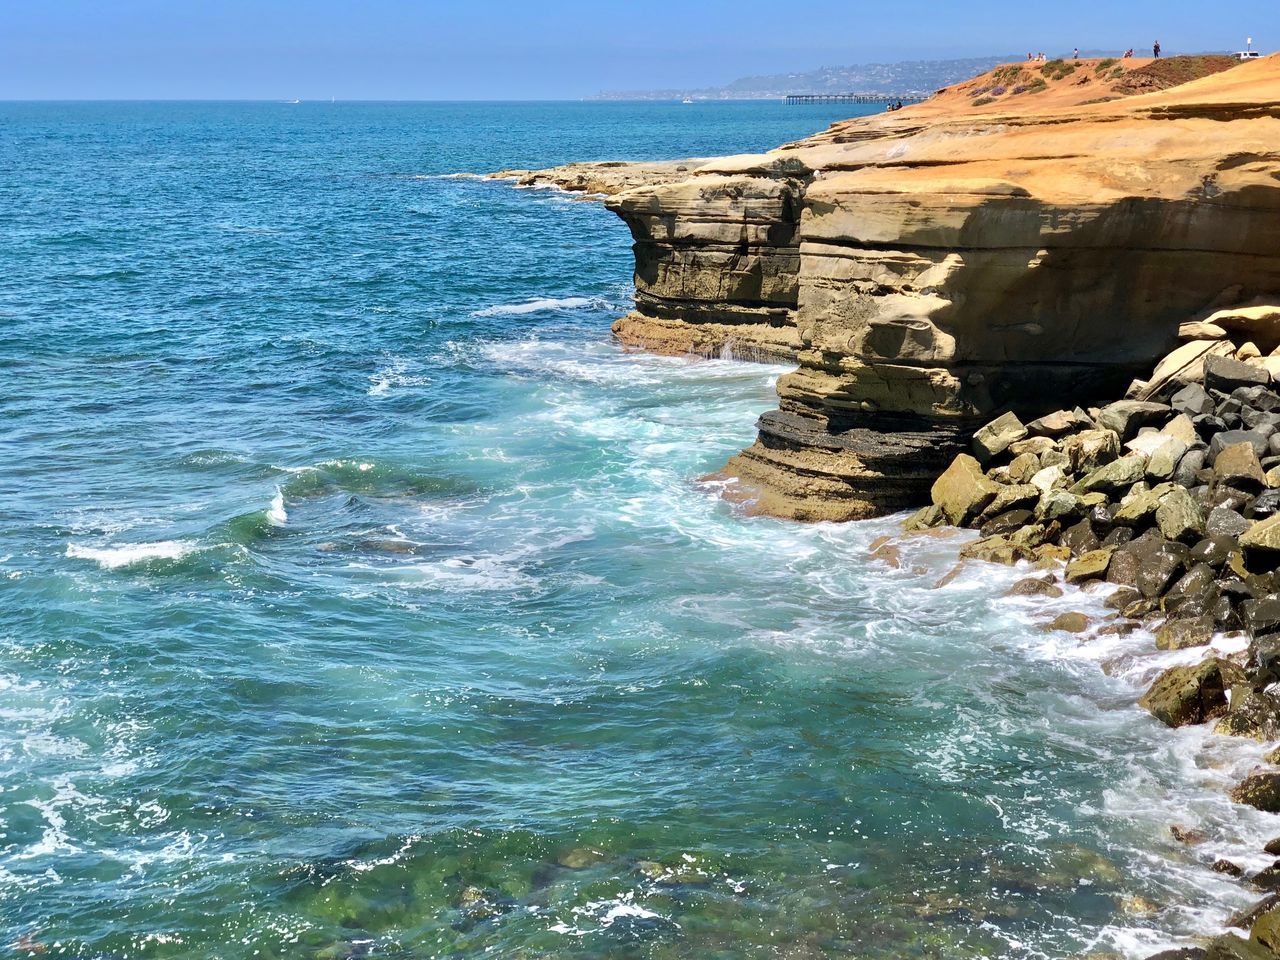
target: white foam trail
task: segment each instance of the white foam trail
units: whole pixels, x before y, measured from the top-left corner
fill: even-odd
[[[281,489],[277,486],[274,497],[267,513],[268,520],[273,526],[280,527],[285,525],[288,519],[288,515],[284,503],[284,498]]]
[[[115,547],[96,548],[72,543],[68,544],[65,555],[70,558],[86,559],[96,562],[101,568],[111,570],[159,559],[175,560],[184,557],[196,549],[196,544],[189,541],[162,541],[152,543],[123,545]]]
[[[497,305],[471,312],[473,317],[490,317],[510,315],[521,315],[554,310],[568,310],[589,308],[609,309],[610,305],[600,298],[575,297],[565,298],[541,298],[517,304]]]

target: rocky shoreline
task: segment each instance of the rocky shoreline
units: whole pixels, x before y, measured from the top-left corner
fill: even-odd
[[[1066,583],[1103,596],[1110,614],[1099,624],[1083,613],[1065,613],[1043,626],[1045,630],[1098,636],[1151,628],[1159,651],[1204,649],[1201,661],[1165,669],[1138,702],[1167,727],[1213,723],[1213,733],[1270,743],[1280,738],[1280,695],[1270,688],[1280,677],[1280,390],[1273,375],[1280,367],[1280,306],[1256,305],[1222,312],[1182,326],[1185,343],[1163,360],[1149,380],[1132,383],[1128,397],[1096,408],[1060,410],[1024,423],[1009,412],[977,430],[969,451],[958,455],[932,485],[931,503],[904,522],[908,533],[949,525],[977,530],[981,537],[960,549],[961,560],[1028,566],[1037,572],[1015,584],[1012,593],[1025,597],[1061,597]],[[1210,866],[1266,896],[1230,919],[1227,926],[1248,933],[1248,941],[1229,930],[1198,947],[1160,953],[1159,960],[1272,960],[1280,954],[1280,860],[1250,876],[1234,862],[1218,859]],[[1273,814],[1280,813],[1280,747],[1230,791],[1230,800]],[[1170,824],[1175,839],[1192,845],[1205,841],[1194,824]],[[887,538],[873,545],[873,556],[896,563],[898,547]],[[1279,837],[1266,845],[1265,853],[1280,857]],[[1269,345],[1273,355],[1263,357],[1258,343]]]

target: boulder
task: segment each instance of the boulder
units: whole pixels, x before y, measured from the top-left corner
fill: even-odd
[[[1177,650],[1206,645],[1212,640],[1214,633],[1214,622],[1205,616],[1185,619],[1173,619],[1166,622],[1156,633],[1156,648],[1163,650]]]
[[[1239,534],[1238,544],[1247,554],[1255,552],[1271,554],[1280,553],[1280,514],[1276,514],[1248,527],[1243,533]]]
[[[1213,938],[1206,943],[1204,956],[1206,960],[1276,960],[1275,955],[1267,948],[1260,944],[1244,940],[1232,934],[1223,934]]]
[[[1109,404],[1101,409],[1096,419],[1100,427],[1111,430],[1118,435],[1121,440],[1127,440],[1136,435],[1141,427],[1156,423],[1162,423],[1170,417],[1172,412],[1171,408],[1165,404],[1139,400],[1122,400]]]
[[[1146,399],[1168,396],[1189,384],[1202,382],[1204,378],[1204,361],[1211,356],[1231,357],[1235,353],[1233,344],[1224,340],[1215,341],[1202,339],[1192,342],[1184,343],[1167,355],[1157,364],[1150,380],[1137,391],[1125,396],[1137,399]]]
[[[1150,480],[1161,481],[1173,479],[1178,465],[1187,450],[1187,444],[1177,438],[1160,434],[1161,442],[1153,449],[1148,458],[1146,475]],[[1189,427],[1191,422],[1187,421]]]
[[[1155,521],[1162,536],[1169,540],[1190,543],[1199,540],[1205,532],[1205,519],[1202,509],[1187,490],[1181,486],[1173,485],[1160,497],[1158,506],[1155,512]]]
[[[1229,706],[1227,714],[1218,721],[1214,728],[1216,734],[1246,737],[1261,741],[1274,740],[1280,733],[1280,700],[1269,694],[1255,691],[1248,683],[1231,687],[1229,694]]]
[[[1223,506],[1213,508],[1206,519],[1206,534],[1210,537],[1221,537],[1234,538],[1238,537],[1251,527],[1251,523],[1247,520],[1236,510]]]
[[[1198,441],[1198,437],[1191,419],[1184,413],[1179,412],[1160,430],[1160,434],[1181,441],[1187,448]]]
[[[1255,769],[1247,775],[1243,781],[1230,790],[1229,797],[1235,802],[1245,804],[1268,813],[1280,813],[1280,772]]]
[[[1264,303],[1221,309],[1204,319],[1204,323],[1229,331],[1243,332],[1251,338],[1269,345],[1269,349],[1273,349],[1280,340],[1280,306]]]
[[[1210,459],[1216,466],[1216,460],[1225,448],[1243,443],[1249,443],[1258,458],[1269,454],[1269,435],[1254,430],[1238,429],[1224,431],[1217,434],[1211,439],[1209,446]]]
[[[1213,356],[1206,359],[1204,365],[1204,384],[1207,391],[1217,390],[1228,394],[1238,387],[1258,385],[1267,386],[1270,382],[1270,375],[1264,370],[1231,358]]]
[[[1100,543],[1090,519],[1086,517],[1064,530],[1059,540],[1060,544],[1071,551],[1072,556],[1078,557],[1099,547]]]
[[[973,437],[972,444],[975,455],[983,463],[989,462],[1009,448],[1012,443],[1025,439],[1028,435],[1027,429],[1015,413],[1007,412],[978,430]]]
[[[1048,466],[1033,475],[1029,483],[1035,486],[1044,494],[1049,493],[1064,481],[1066,474],[1061,466]]]
[[[1041,468],[1039,457],[1029,453],[1024,453],[1014,457],[1007,468],[1008,476],[1012,483],[1023,484],[1030,482],[1030,480]]]
[[[1057,521],[1067,523],[1075,521],[1087,511],[1082,498],[1072,493],[1062,490],[1055,490],[1045,494],[1040,501],[1035,512],[1040,520]]]
[[[1173,485],[1163,484],[1151,489],[1143,490],[1135,486],[1135,491],[1123,499],[1113,518],[1116,524],[1141,528],[1146,526],[1154,516],[1163,497],[1171,491]]]
[[[1198,384],[1190,384],[1174,394],[1170,400],[1170,405],[1172,409],[1192,419],[1199,416],[1213,413],[1215,404],[1213,400],[1202,386]]]
[[[1280,894],[1272,893],[1251,907],[1233,913],[1226,922],[1226,926],[1244,929],[1250,929],[1255,921],[1265,913],[1280,905]],[[1276,853],[1268,850],[1267,852],[1276,855]]]
[[[1244,680],[1243,670],[1228,661],[1213,656],[1197,664],[1172,667],[1163,672],[1138,702],[1160,721],[1172,727],[1201,723],[1225,714],[1227,707],[1226,690]]]
[[[989,519],[1012,510],[1033,508],[1040,499],[1042,491],[1036,486],[1028,483],[1007,485],[1001,488],[994,498],[981,513],[980,519]]]
[[[971,559],[1011,566],[1021,561],[1034,559],[1033,548],[1011,542],[1008,536],[993,536],[984,538],[969,544],[962,548],[959,554],[960,560]]]
[[[1093,423],[1084,411],[1077,408],[1070,411],[1062,410],[1051,413],[1032,421],[1026,425],[1028,432],[1033,436],[1056,438],[1072,432],[1091,428]]]
[[[1110,462],[1090,472],[1070,488],[1071,493],[1081,494],[1095,491],[1113,493],[1125,490],[1142,480],[1145,473],[1145,458],[1139,455],[1130,455]]]
[[[933,502],[941,508],[946,518],[952,525],[962,526],[982,511],[1000,492],[1001,486],[985,476],[977,460],[970,456],[962,454],[955,458],[947,469],[934,483],[931,492]]]
[[[1280,957],[1280,909],[1273,909],[1263,913],[1255,919],[1250,931],[1250,940],[1260,944],[1276,955]]]
[[[1150,601],[1159,598],[1184,568],[1188,550],[1182,545],[1156,538],[1136,541],[1125,549],[1137,557],[1139,564],[1135,585],[1141,594]]]
[[[1033,436],[1010,445],[1008,452],[1016,458],[1025,455],[1031,455],[1039,458],[1046,453],[1056,450],[1056,443],[1050,438],[1043,436]]]
[[[1081,633],[1088,629],[1092,621],[1087,615],[1077,612],[1066,612],[1058,616],[1051,622],[1041,627],[1042,632],[1051,632],[1058,631],[1072,633]]]
[[[1256,359],[1261,358],[1262,352],[1254,342],[1245,342],[1235,353],[1235,359],[1245,362]]]
[[[1120,437],[1113,431],[1106,429],[1099,430],[1084,430],[1068,437],[1062,441],[1062,450],[1069,459],[1071,473],[1087,473],[1113,461],[1120,455]]]
[[[1018,581],[1006,592],[1005,596],[1026,596],[1056,598],[1061,597],[1064,592],[1049,576],[1044,577],[1029,577]]]
[[[1226,337],[1226,329],[1203,320],[1180,324],[1178,330],[1178,336],[1180,340],[1191,341],[1218,340]]]
[[[1084,554],[1067,564],[1065,576],[1069,583],[1078,584],[1090,580],[1099,579],[1105,576],[1115,548],[1111,547],[1104,547]]]
[[[1266,485],[1266,479],[1259,460],[1256,448],[1252,442],[1246,440],[1223,447],[1213,460],[1213,473],[1218,480],[1237,486],[1243,483],[1261,488]]]
[[[996,515],[982,523],[980,530],[982,537],[988,537],[1008,535],[1029,524],[1034,523],[1035,519],[1033,511],[1025,509],[1015,509]]]

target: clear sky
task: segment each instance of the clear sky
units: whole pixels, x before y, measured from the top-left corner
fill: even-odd
[[[1250,34],[1266,53],[1280,48],[1279,0],[1109,0],[939,0],[913,3],[810,0],[461,0],[293,0],[0,0],[0,99],[86,98],[425,99],[579,98],[607,89],[641,89],[720,85],[743,75],[813,69],[825,65],[1080,49],[1146,49],[1158,38],[1168,53],[1239,49]]]

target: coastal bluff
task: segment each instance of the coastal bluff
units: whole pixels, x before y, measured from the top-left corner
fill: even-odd
[[[840,123],[815,136],[762,154],[703,161],[682,176],[608,192],[604,203],[627,223],[635,242],[636,309],[615,324],[614,333],[627,346],[665,353],[796,361],[798,368],[778,380],[778,407],[759,418],[757,441],[726,464],[736,493],[761,513],[804,520],[854,520],[918,505],[979,426],[1006,410],[1028,419],[1056,409],[1114,399],[1178,343],[1179,326],[1218,309],[1280,294],[1280,56],[1228,68],[1223,58],[1190,58],[1203,62],[1097,61],[1010,65],[946,90],[920,106]]]

